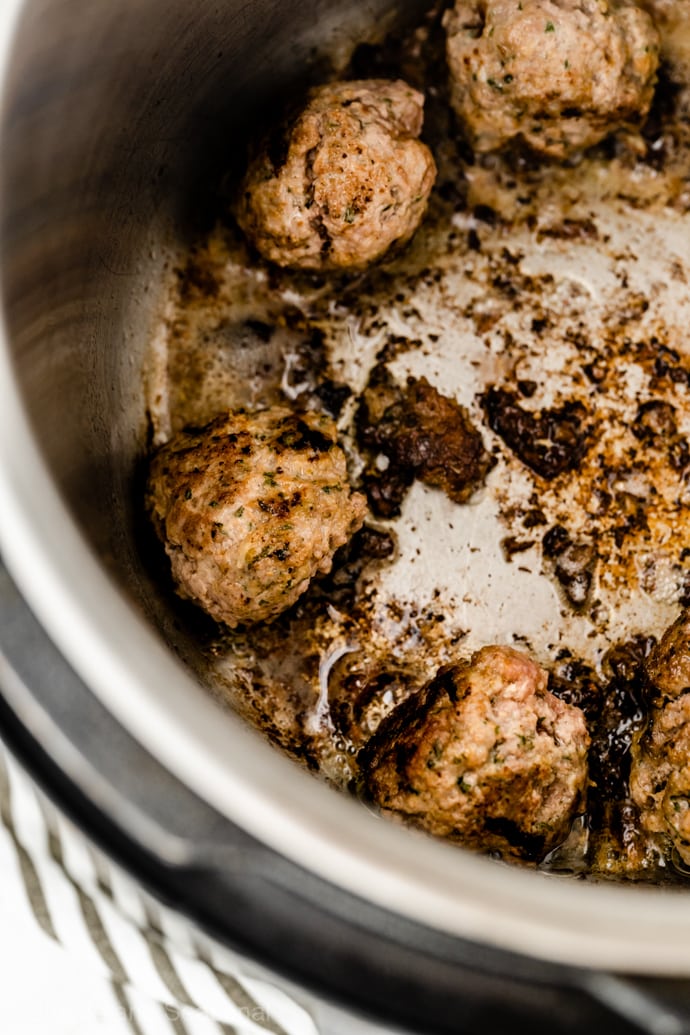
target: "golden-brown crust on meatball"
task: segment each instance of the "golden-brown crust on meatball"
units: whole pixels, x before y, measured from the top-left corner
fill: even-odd
[[[366,511],[365,498],[349,488],[345,455],[336,442],[336,427],[330,418],[316,413],[296,414],[286,408],[277,407],[249,414],[242,411],[220,416],[202,429],[182,432],[160,449],[151,460],[146,504],[168,555],[179,594],[193,600],[217,620],[230,626],[271,620],[291,606],[306,589],[314,575],[331,569],[333,555],[362,524]]]
[[[565,838],[586,785],[589,738],[582,710],[561,701],[546,689],[547,674],[527,656],[507,647],[489,646],[476,653],[471,660],[442,669],[428,685],[405,701],[383,722],[360,756],[366,793],[386,812],[396,814],[436,836],[453,839],[473,848],[500,851],[511,856],[538,859]]]
[[[457,0],[454,8],[446,14],[447,54],[451,77],[452,101],[476,150],[496,150],[518,135],[539,153],[562,159],[594,144],[613,131],[629,123],[638,123],[649,110],[654,92],[659,56],[659,36],[648,13],[629,0],[521,0]]]
[[[404,243],[413,235],[424,215],[437,170],[430,149],[418,139],[423,119],[423,95],[402,81],[364,80],[325,85],[312,91],[308,104],[289,131],[285,153],[276,159],[266,147],[250,165],[240,190],[236,216],[243,232],[265,258],[281,266],[316,270],[361,269],[378,259],[395,243]]]
[[[672,843],[686,863],[690,863],[690,610],[686,610],[667,630],[648,658],[646,668],[652,692],[656,695],[647,726],[633,741],[630,783],[632,796],[640,811],[642,827],[649,833]]]

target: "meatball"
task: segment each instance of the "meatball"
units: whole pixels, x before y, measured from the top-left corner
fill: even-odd
[[[397,814],[434,835],[457,840],[468,846],[529,859],[539,859],[566,837],[586,787],[589,738],[582,710],[555,697],[546,689],[547,674],[527,656],[508,647],[488,646],[476,653],[471,660],[440,669],[435,678],[387,717],[360,755],[365,790],[384,811]]]
[[[430,149],[418,140],[423,120],[423,95],[402,81],[364,80],[325,85],[312,91],[308,105],[287,132],[281,147],[267,146],[250,165],[241,188],[236,219],[250,241],[265,258],[283,267],[317,270],[359,270],[381,257],[394,242],[405,243],[420,225],[437,170]]]
[[[647,675],[655,696],[647,728],[634,739],[632,748],[631,793],[640,811],[642,824],[647,832],[674,846],[685,863],[690,865],[690,693],[690,611],[685,611],[667,631],[647,660]]]
[[[658,696],[667,699],[676,698],[690,688],[690,610],[686,610],[666,631],[658,645],[652,650],[646,664],[647,676],[652,687],[658,692]]]
[[[521,0],[457,0],[454,8],[446,14],[447,54],[451,77],[452,103],[463,122],[476,151],[496,150],[519,135],[536,151],[561,160],[596,143],[612,131],[646,116],[652,101],[659,58],[659,36],[649,15],[629,0]]]
[[[363,524],[366,508],[364,497],[349,490],[344,452],[336,445],[336,427],[329,417],[311,413],[299,415],[286,408],[277,407],[253,413],[239,411],[220,416],[203,428],[183,431],[161,448],[151,461],[146,503],[169,558],[179,594],[201,605],[213,618],[230,626],[273,619],[296,601],[316,574],[330,570],[334,553]]]

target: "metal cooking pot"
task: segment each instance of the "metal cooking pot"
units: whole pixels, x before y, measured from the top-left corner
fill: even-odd
[[[672,977],[690,976],[690,894],[677,890],[590,884],[507,867],[385,823],[299,769],[209,698],[184,663],[193,651],[137,560],[134,476],[146,446],[147,416],[141,375],[147,339],[161,301],[156,292],[209,179],[233,157],[234,142],[281,89],[293,85],[334,48],[347,48],[398,18],[417,15],[424,4],[395,5],[389,0],[309,0],[305,3],[157,0],[5,0],[0,15],[0,65],[3,81],[0,139],[0,200],[3,321],[0,343],[0,544],[8,573],[2,577],[2,732],[51,792],[145,881],[227,939],[291,978],[360,1009],[425,1032],[467,1030],[490,1007],[494,1024],[532,1016],[531,1029],[551,1026],[556,988],[571,998],[564,1032],[604,1019],[603,1000],[648,1031],[683,1031],[685,983],[628,983],[603,972]],[[675,996],[677,1013],[656,1011],[655,994]],[[530,982],[541,987],[539,1004],[530,1001]]]

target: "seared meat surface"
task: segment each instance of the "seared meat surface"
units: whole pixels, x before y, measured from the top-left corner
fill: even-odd
[[[493,646],[480,649],[471,660],[440,669],[435,678],[386,717],[360,756],[366,791],[378,805],[437,836],[450,838],[472,847],[530,859],[539,859],[566,836],[586,787],[589,738],[582,710],[555,697],[547,689],[547,674],[527,656],[510,648]]]
[[[659,644],[651,653],[647,662],[647,673],[650,683],[665,700],[678,697],[690,688],[690,611],[685,611],[673,625],[667,630]]]
[[[237,219],[247,237],[265,258],[283,267],[317,270],[360,269],[380,258],[394,242],[404,243],[413,235],[423,217],[437,170],[430,149],[418,139],[423,121],[423,95],[400,80],[363,80],[325,85],[312,91],[307,107],[287,131],[281,154],[268,146],[252,161],[240,190]]]
[[[648,13],[627,0],[484,0],[459,0],[446,16],[447,56],[451,75],[452,101],[476,151],[496,150],[518,135],[538,152],[562,160],[594,144],[619,127],[640,122],[651,106],[659,57],[659,36]]]
[[[647,674],[654,696],[648,727],[633,743],[633,760],[631,772],[631,789],[633,798],[640,810],[644,829],[649,833],[670,841],[686,864],[690,864],[690,611],[686,610],[664,635],[647,661]]]
[[[220,416],[205,427],[179,433],[152,457],[146,504],[169,557],[179,594],[201,605],[213,618],[230,626],[273,619],[296,601],[317,573],[329,571],[334,553],[362,524],[366,511],[365,498],[349,489],[345,455],[336,442],[336,427],[329,417],[313,413],[297,414],[286,408],[278,407],[252,413],[240,411]]]

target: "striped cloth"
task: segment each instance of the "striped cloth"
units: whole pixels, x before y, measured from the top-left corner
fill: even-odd
[[[105,980],[119,1009],[120,1027],[134,1035],[320,1035],[309,1010],[256,966],[209,939],[187,921],[156,902],[102,854],[46,799],[6,750],[0,746],[0,937],[9,935],[2,922],[8,914],[16,925],[24,919],[66,950],[87,987],[91,978]],[[41,992],[41,978],[34,976],[37,994]],[[0,1029],[9,1030],[2,1020],[0,995]]]

